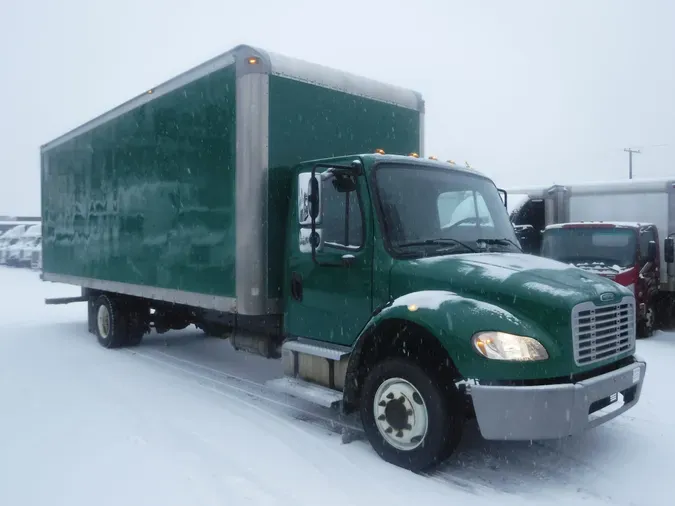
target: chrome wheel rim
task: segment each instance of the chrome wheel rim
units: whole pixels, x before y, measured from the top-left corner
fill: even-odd
[[[107,338],[109,334],[110,330],[110,313],[106,305],[102,304],[98,307],[97,318],[97,323],[99,334],[102,338]]]
[[[373,403],[373,409],[376,426],[382,436],[388,444],[402,451],[410,451],[415,449],[423,443],[428,430],[428,413],[426,405],[418,389],[407,380],[400,378],[390,378],[383,382],[376,391]]]

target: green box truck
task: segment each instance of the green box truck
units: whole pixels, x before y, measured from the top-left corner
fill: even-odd
[[[268,382],[269,388],[346,413],[359,413],[369,442],[384,460],[412,470],[424,470],[448,458],[460,440],[465,420],[475,417],[484,438],[503,440],[551,439],[575,434],[607,421],[638,403],[647,365],[635,356],[634,297],[627,289],[599,276],[547,259],[522,254],[499,191],[490,179],[470,168],[423,158],[424,102],[418,93],[242,45],[42,146],[43,280],[82,286],[82,297],[47,301],[53,303],[87,301],[89,330],[105,348],[138,345],[145,334],[195,325],[211,335],[229,339],[236,349],[283,360],[284,376]]]

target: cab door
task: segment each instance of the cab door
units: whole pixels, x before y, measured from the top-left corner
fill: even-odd
[[[286,298],[285,329],[288,335],[309,338],[347,346],[352,344],[372,315],[372,300],[373,231],[367,184],[363,175],[352,175],[353,190],[347,191],[337,183],[336,177],[318,177],[326,169],[316,170],[320,188],[320,210],[315,229],[321,241],[313,259],[310,241],[311,221],[308,210],[308,192],[309,172],[300,173],[296,180],[294,201],[298,202],[297,213],[289,235],[290,239]]]

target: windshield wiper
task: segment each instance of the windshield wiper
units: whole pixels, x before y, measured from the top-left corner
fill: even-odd
[[[479,239],[475,242],[479,243],[481,242],[489,245],[512,245],[522,252],[523,251],[521,247],[509,239],[505,238],[499,239]]]
[[[398,247],[421,246],[432,245],[449,245],[460,246],[471,252],[476,253],[476,249],[473,248],[462,242],[455,239],[449,238],[438,238],[434,239],[430,239],[415,241],[406,242],[395,245]]]

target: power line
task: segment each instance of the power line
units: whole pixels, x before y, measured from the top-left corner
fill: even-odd
[[[657,144],[642,146],[636,146],[636,148],[644,149],[645,148],[664,147],[668,147],[672,145],[669,143],[665,143],[663,144]]]

